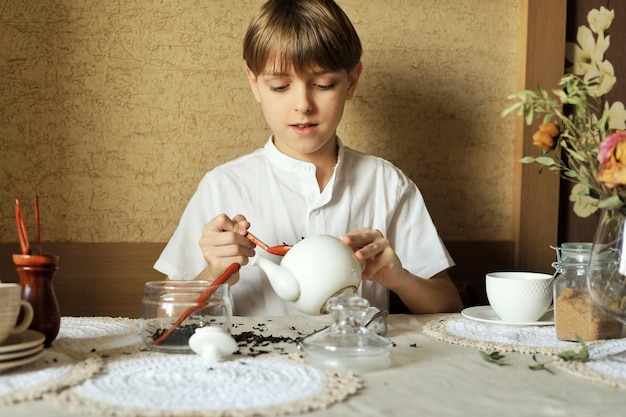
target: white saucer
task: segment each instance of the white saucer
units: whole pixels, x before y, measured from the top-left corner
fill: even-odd
[[[26,331],[11,335],[4,342],[0,344],[0,354],[19,351],[37,346],[43,343],[46,337],[40,332],[28,329]]]
[[[467,308],[461,311],[462,316],[475,321],[493,324],[509,326],[539,326],[554,325],[554,311],[547,311],[538,321],[532,322],[513,322],[501,320],[492,308],[488,305],[485,306],[476,306]]]
[[[6,370],[27,364],[28,364],[37,360],[44,354],[43,350],[39,352],[29,356],[9,361],[0,362],[0,372],[6,371]]]
[[[0,363],[11,360],[26,357],[32,355],[41,351],[44,347],[43,343],[34,347],[22,350],[12,352],[4,353],[0,353]]]

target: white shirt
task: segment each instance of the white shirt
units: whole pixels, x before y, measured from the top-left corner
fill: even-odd
[[[230,217],[242,213],[251,224],[250,232],[269,245],[294,244],[308,236],[327,234],[338,237],[362,227],[377,229],[389,240],[405,269],[422,278],[429,278],[454,264],[436,231],[418,188],[403,172],[389,162],[377,157],[360,153],[342,145],[338,139],[338,161],[328,185],[320,192],[315,173],[315,165],[288,157],[277,149],[270,138],[263,148],[216,167],[205,175],[187,206],[178,226],[154,267],[172,279],[192,280],[207,266],[199,245],[203,226],[219,214],[224,213]],[[237,315],[263,316],[298,314],[296,308],[276,296],[260,268],[247,265],[240,270],[240,281],[231,288]],[[389,309],[388,292],[383,285],[370,281],[363,281],[358,293],[379,309]],[[281,258],[272,257],[278,264]]]

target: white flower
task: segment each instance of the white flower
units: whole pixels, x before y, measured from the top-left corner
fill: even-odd
[[[605,36],[605,35],[601,33],[602,34],[598,34],[595,47],[596,51],[596,57],[604,57],[604,56],[608,49],[610,45],[610,36]],[[600,58],[599,61],[600,61],[604,58]]]
[[[626,110],[624,105],[621,101],[616,101],[609,107],[608,101],[605,104],[605,110],[608,114],[608,129],[613,130],[626,130]]]
[[[575,214],[582,218],[588,217],[594,213],[598,210],[597,204],[597,200],[594,198],[589,196],[587,187],[583,184],[577,183],[572,189],[570,195],[569,200],[574,203],[573,210]]]
[[[568,42],[566,45],[566,58],[573,63],[573,67],[572,72],[577,75],[585,75],[591,66],[595,66],[603,60],[606,49],[606,43],[603,36],[602,41],[597,44],[594,36],[590,29],[584,26],[579,26],[577,34],[577,43]]]
[[[589,24],[589,26],[594,33],[599,34],[603,33],[608,29],[612,22],[614,18],[614,10],[607,10],[604,6],[599,9],[601,10],[593,9],[589,12],[587,17]]]
[[[590,65],[587,70],[583,78],[584,82],[588,85],[591,95],[595,97],[599,97],[606,94],[611,91],[617,80],[614,74],[614,69],[611,63],[607,60],[600,62],[596,65]]]
[[[600,86],[598,92],[600,96],[604,95],[611,91],[613,87],[616,83],[617,79],[614,72],[614,68],[612,64],[607,60],[600,62],[598,67],[600,74],[600,80],[599,78]]]

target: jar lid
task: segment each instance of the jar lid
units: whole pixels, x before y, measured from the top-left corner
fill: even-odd
[[[392,342],[366,327],[364,322],[369,319],[368,314],[369,302],[354,294],[342,293],[326,302],[326,308],[333,317],[334,321],[332,325],[327,328],[306,337],[297,345],[305,354],[306,359],[311,363],[322,367],[343,369],[363,372],[386,368],[390,365],[389,354]]]
[[[588,242],[566,242],[561,244],[561,246],[557,247],[552,246],[552,248],[556,250],[557,261],[552,266],[556,268],[563,265],[579,265],[587,264],[591,255],[592,243]]]
[[[563,266],[572,267],[577,267],[588,266],[592,255],[593,243],[587,242],[567,242],[558,247],[551,246],[552,249],[556,250],[557,261],[552,264],[558,273]],[[608,250],[605,250],[594,253],[594,262],[596,265],[600,264],[604,264],[610,261],[612,253]]]

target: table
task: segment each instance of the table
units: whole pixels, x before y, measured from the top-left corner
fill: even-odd
[[[482,360],[478,349],[441,341],[427,335],[422,330],[423,325],[432,321],[459,315],[433,315],[392,315],[388,317],[389,329],[388,337],[394,342],[391,355],[391,367],[384,370],[361,374],[363,388],[354,395],[325,409],[302,414],[304,416],[358,416],[362,417],[425,416],[586,416],[623,416],[626,409],[626,390],[584,379],[558,368],[553,368],[554,374],[543,371],[531,371],[525,366],[533,362],[530,355],[511,352],[506,354],[507,360],[516,365],[499,367]],[[52,398],[0,406],[0,415],[15,417],[42,415],[49,417],[77,417],[94,415],[59,408],[51,403]],[[271,318],[234,318],[234,322],[249,323],[271,323],[278,328],[304,328],[308,331],[328,324],[328,317],[288,316]],[[83,349],[88,347],[89,339],[72,341],[70,337],[59,337],[51,349],[61,352],[68,349]],[[64,318],[62,323],[79,322],[96,324],[105,318]],[[129,325],[136,325],[137,320],[115,319]],[[540,355],[539,360],[549,359]],[[94,344],[103,340],[93,340]],[[295,345],[290,348],[296,351]]]

